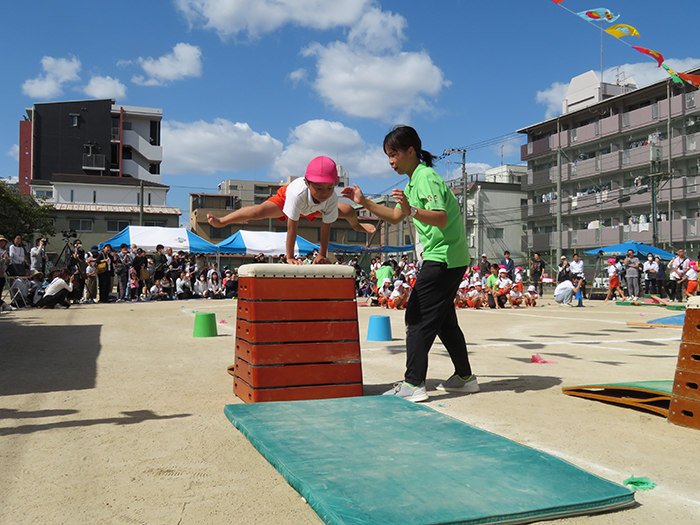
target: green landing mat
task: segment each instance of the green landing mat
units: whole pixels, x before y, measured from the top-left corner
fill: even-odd
[[[516,524],[623,508],[634,504],[634,494],[627,488],[593,475],[555,457],[471,426],[430,409],[393,396],[368,396],[351,398],[228,405],[224,411],[231,422],[306,500],[324,523],[336,525]]]
[[[644,381],[609,384],[592,384],[568,387],[562,387],[563,393],[574,396],[598,400],[618,404],[631,406],[653,412],[667,417],[669,409],[673,386],[673,381],[663,380],[659,381]]]

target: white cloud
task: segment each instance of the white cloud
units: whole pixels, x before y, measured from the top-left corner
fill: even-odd
[[[281,142],[273,138],[267,133],[256,133],[245,123],[236,123],[220,118],[211,123],[201,121],[186,123],[162,121],[163,165],[163,172],[176,175],[186,174],[210,175],[218,172],[234,172],[263,168],[272,164],[282,151],[283,146]]]
[[[81,67],[81,62],[75,56],[69,59],[44,56],[41,60],[41,64],[43,71],[37,78],[26,80],[22,86],[22,91],[25,95],[35,99],[45,100],[56,97],[62,94],[64,84],[70,82],[75,82],[80,80],[78,73]]]
[[[401,16],[373,8],[364,14],[360,20],[350,31],[348,35],[348,44],[355,49],[363,49],[374,53],[397,52],[401,51],[401,44],[405,39],[404,30],[407,25],[406,19]]]
[[[175,80],[181,80],[190,77],[199,77],[202,73],[202,63],[201,59],[202,53],[200,47],[184,43],[179,43],[173,47],[173,52],[165,55],[157,59],[151,57],[147,58],[138,58],[138,62],[146,74],[147,78],[140,75],[134,76],[131,81],[136,84],[146,86],[161,86]]]
[[[358,20],[372,0],[175,0],[176,6],[191,26],[199,26],[216,31],[222,39],[244,32],[251,38],[256,38],[262,34],[274,31],[288,24],[308,28],[326,30],[336,27],[349,26]]]
[[[669,77],[665,69],[658,67],[655,62],[645,61],[645,62],[626,64],[605,70],[603,74],[604,81],[608,83],[614,83],[618,80],[630,82],[630,76],[640,88]],[[536,92],[536,103],[546,105],[545,119],[548,119],[560,114],[562,109],[562,103],[565,98],[569,83],[554,82],[548,89]],[[665,64],[675,71],[681,73],[700,66],[700,59],[690,57],[683,59],[665,59]],[[599,73],[595,74],[600,78]]]
[[[125,99],[127,88],[118,79],[107,76],[93,76],[88,84],[83,90],[86,95],[96,99],[106,99],[110,98],[117,99]]]
[[[308,74],[307,69],[301,68],[291,72],[287,77],[292,81],[295,87],[299,82],[306,81]]]
[[[19,145],[15,144],[5,153],[9,156],[12,157],[15,161],[19,162]]]
[[[465,167],[467,175],[483,174],[487,170],[492,168],[491,164],[483,163],[474,163],[466,162]],[[462,170],[461,165],[457,165],[451,164],[447,171],[446,179],[449,180],[457,179],[462,177]]]
[[[274,163],[270,171],[271,178],[286,179],[289,175],[302,176],[309,161],[320,155],[325,155],[335,160],[350,175],[351,181],[360,178],[384,178],[394,175],[380,146],[368,146],[356,130],[345,126],[341,123],[322,120],[311,120],[293,129],[288,139],[289,144]]]

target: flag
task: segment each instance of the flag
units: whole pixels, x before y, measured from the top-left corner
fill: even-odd
[[[620,15],[615,15],[609,10],[605,8],[592,9],[594,10],[583,11],[575,14],[588,21],[600,21],[604,20],[608,22],[608,23],[612,23],[618,19]]]
[[[700,75],[694,75],[679,73],[677,73],[677,76],[691,84],[696,87],[700,87]]]
[[[625,24],[618,24],[604,31],[610,34],[616,38],[619,38],[623,36],[636,36],[640,39],[640,35],[636,28]]]
[[[562,3],[565,0],[551,0],[554,2],[558,4]]]
[[[685,85],[685,82],[672,70],[664,63],[662,66],[671,76],[673,80],[673,82],[681,85]]]
[[[661,66],[664,61],[664,56],[659,53],[655,51],[643,47],[631,46],[635,49],[642,53],[652,57],[657,61],[658,67],[662,67]]]

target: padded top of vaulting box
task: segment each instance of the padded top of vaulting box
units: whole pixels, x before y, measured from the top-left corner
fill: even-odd
[[[346,265],[324,264],[302,265],[278,264],[272,264],[263,263],[259,264],[249,264],[241,266],[238,271],[239,277],[271,278],[354,278],[355,274],[354,268]]]

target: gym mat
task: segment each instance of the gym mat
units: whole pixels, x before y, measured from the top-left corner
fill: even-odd
[[[592,399],[644,409],[667,417],[672,393],[673,381],[641,381],[634,382],[611,384],[584,385],[562,388],[563,393],[574,396]]]
[[[681,314],[670,316],[661,318],[647,321],[648,324],[674,326],[678,326],[682,327],[684,325],[685,317],[685,313]]]
[[[627,488],[595,476],[555,457],[476,428],[430,409],[393,396],[368,396],[349,398],[228,405],[223,411],[233,424],[308,503],[326,524],[442,525],[453,524],[516,524],[623,508],[634,504],[634,494]]]

